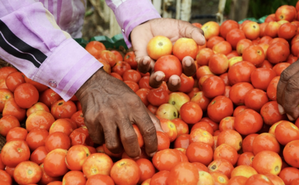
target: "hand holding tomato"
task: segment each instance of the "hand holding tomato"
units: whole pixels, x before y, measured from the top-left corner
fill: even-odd
[[[123,147],[126,153],[131,157],[138,157],[141,151],[138,142],[137,136],[132,125],[133,123],[137,125],[144,139],[145,150],[148,155],[151,156],[157,151],[157,141],[156,130],[162,131],[158,119],[146,108],[141,100],[126,84],[119,80],[108,74],[102,69],[100,69],[79,89],[76,95],[81,104],[83,113],[85,118],[85,125],[87,126],[90,136],[95,143],[102,144],[105,142],[107,148],[113,153],[120,153]]]
[[[206,40],[201,29],[193,25],[188,22],[174,19],[164,18],[160,18],[158,19],[153,19],[149,21],[134,28],[130,36],[132,43],[133,49],[135,53],[139,71],[145,73],[149,71],[151,72],[150,85],[155,88],[160,86],[165,78],[165,74],[160,71],[154,72],[155,63],[149,56],[147,52],[147,45],[150,40],[154,37],[160,35],[169,38],[172,43],[176,42],[180,38],[184,37],[187,38],[191,38],[199,45],[204,45]],[[192,76],[196,71],[196,66],[193,58],[188,56],[187,56],[182,59],[182,66],[183,72],[188,76]],[[178,90],[180,86],[180,77],[177,75],[172,75],[168,80],[168,86],[169,90],[174,91]]]
[[[299,98],[298,100],[299,94],[299,60],[298,60],[292,64],[284,70],[281,74],[280,79],[278,83],[277,90],[277,101],[279,104],[279,108],[281,114],[286,113],[289,119],[289,120],[293,121],[299,117]]]

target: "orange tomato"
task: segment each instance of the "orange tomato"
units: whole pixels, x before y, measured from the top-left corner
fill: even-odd
[[[186,156],[187,156],[189,161],[192,162],[199,162],[205,165],[209,165],[213,158],[213,150],[211,146],[207,144],[200,142],[194,142],[190,144],[189,145],[186,151]]]
[[[1,159],[4,165],[12,167],[16,167],[21,162],[29,160],[30,156],[30,150],[27,143],[25,141],[21,140],[14,140],[5,143],[1,151]]]
[[[277,140],[273,134],[267,133],[262,133],[255,137],[255,138],[252,144],[253,154],[256,155],[261,152],[266,150],[271,151],[278,153],[280,152],[280,146]]]
[[[299,149],[299,141],[298,139],[296,140],[290,141],[290,142],[286,144],[283,150],[283,156],[286,162],[293,167],[299,168],[297,167],[299,167],[298,158],[297,154]]]
[[[110,175],[113,180],[116,184],[137,184],[140,178],[140,171],[139,167],[135,161],[131,159],[125,158],[127,159],[121,159],[115,162],[112,167],[110,173]]]
[[[189,56],[194,59],[195,59],[197,54],[198,48],[197,44],[193,39],[189,38],[179,38],[174,44],[172,50],[173,55],[174,55],[181,61],[182,61],[184,57]]]
[[[53,115],[55,119],[62,118],[71,118],[71,117],[77,110],[76,104],[72,101],[71,100],[67,101],[62,100],[58,100],[58,101],[54,103],[51,107],[51,114]]]
[[[42,171],[39,165],[31,161],[24,161],[20,163],[19,163],[15,168],[13,176],[15,181],[19,184],[34,184],[39,182],[42,176]]]
[[[231,146],[237,150],[238,152],[241,148],[242,144],[242,140],[243,140],[241,135],[237,131],[228,129],[229,130],[225,130],[219,133],[217,140],[217,146],[221,146],[220,145],[225,143]]]
[[[270,173],[274,175],[278,175],[280,173],[282,164],[282,160],[281,158],[276,152],[264,150],[256,154],[254,158],[252,163],[252,167],[260,174],[266,174]]]
[[[106,185],[113,185],[115,184],[111,177],[108,175],[107,175],[98,174],[94,175],[88,178],[86,182],[86,185],[99,185],[97,184]]]
[[[214,122],[215,122],[219,123],[224,117],[231,116],[233,113],[233,102],[228,98],[224,96],[218,96],[211,100],[211,101],[207,108],[207,113],[209,118]]]
[[[106,49],[105,45],[101,42],[97,41],[91,41],[85,46],[85,50],[86,50],[92,55],[96,58],[99,58],[100,54],[102,50],[106,50]]]
[[[86,179],[84,175],[81,171],[70,171],[68,172],[63,176],[62,181],[63,185],[71,185],[75,184],[80,185],[85,185],[86,183]]]
[[[179,185],[184,184],[193,185],[197,185],[199,178],[198,170],[197,169],[192,163],[186,162],[182,162],[178,164],[175,167],[170,170],[167,180],[167,184]]]
[[[203,113],[201,108],[197,103],[193,102],[187,102],[181,106],[180,111],[180,115],[182,120],[188,124],[194,124],[199,121],[202,117]]]

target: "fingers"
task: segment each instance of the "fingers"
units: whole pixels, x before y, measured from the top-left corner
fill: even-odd
[[[173,92],[178,90],[180,88],[181,84],[181,80],[179,76],[177,75],[172,75],[169,79],[167,83],[168,89]]]
[[[152,115],[151,117],[147,114],[146,110],[143,114],[140,112],[139,111],[139,115],[142,115],[135,118],[135,121],[143,137],[145,149],[146,154],[151,157],[154,155],[157,150],[158,145],[157,140],[156,131],[156,127],[160,130],[162,130],[160,126],[159,120]],[[151,121],[154,120],[153,122]]]
[[[299,77],[299,73],[295,73],[288,81],[288,82],[285,87],[285,91],[283,93],[283,102],[282,106],[283,106],[285,111],[287,115],[291,122],[292,121],[299,117],[299,106],[298,108],[299,102],[299,80],[298,82]]]
[[[116,124],[111,124],[111,113],[110,115],[109,113],[104,116],[101,117],[101,123],[103,128],[105,140],[105,143],[108,150],[116,154],[122,152],[122,145],[120,140],[119,137],[118,128],[117,130]],[[119,120],[114,120],[117,121]]]
[[[156,131],[158,131],[165,132],[161,129],[163,128],[161,127],[159,119],[151,112],[150,113],[149,109],[146,109],[154,125],[156,129]]]
[[[204,45],[206,43],[206,39],[205,39],[203,30],[195,26],[194,26],[188,22],[182,21],[179,22],[180,31],[180,35],[183,37],[192,38],[196,43],[200,45]]]
[[[284,70],[281,74],[280,79],[277,86],[277,102],[281,105],[285,104],[284,103],[283,101],[284,99],[283,94],[285,90],[287,84],[290,79],[295,73],[299,72],[299,61],[296,61]]]
[[[120,132],[120,136],[123,147],[125,151],[128,155],[129,156],[133,158],[139,157],[141,153],[141,150],[139,146],[137,136],[135,132],[131,122],[128,120],[122,120],[117,124],[119,128]]]
[[[195,62],[193,58],[189,56],[187,56],[183,58],[182,63],[183,73],[187,76],[193,76],[196,72],[196,66]]]
[[[149,80],[149,85],[154,88],[158,88],[162,83],[165,78],[165,74],[161,71],[157,71],[157,72],[152,73]]]
[[[148,72],[152,69],[153,69],[154,65],[154,61],[148,56],[144,56],[136,58],[136,61],[138,65],[138,70],[143,73],[147,73]]]
[[[100,145],[104,144],[105,141],[104,136],[103,130],[101,125],[102,124],[98,123],[87,122],[85,118],[85,124],[88,130],[90,138],[91,138],[93,142]]]

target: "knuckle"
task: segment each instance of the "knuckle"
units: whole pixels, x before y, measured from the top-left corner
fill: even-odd
[[[289,79],[286,89],[287,89],[287,90],[292,92],[293,91],[297,91],[299,88],[299,81],[296,79],[293,78]]]
[[[133,132],[129,132],[131,133],[127,133],[122,139],[122,141],[128,144],[134,143],[137,139],[137,135]]]
[[[287,70],[285,70],[281,73],[280,80],[280,81],[284,82],[289,80],[291,76],[290,72],[286,69]]]

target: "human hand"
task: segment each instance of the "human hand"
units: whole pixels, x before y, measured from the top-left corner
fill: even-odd
[[[133,29],[130,36],[134,52],[136,56],[136,60],[138,64],[138,70],[143,73],[151,71],[150,82],[150,86],[155,88],[160,86],[164,79],[164,73],[160,71],[156,72],[153,71],[155,62],[148,56],[146,48],[149,41],[154,37],[160,35],[168,37],[173,43],[177,40],[182,37],[188,38],[192,38],[198,45],[204,45],[206,41],[202,30],[194,26],[188,22],[174,19],[162,18],[157,19],[153,19],[145,23],[138,26]],[[183,73],[189,76],[193,76],[196,72],[196,66],[193,58],[186,56],[182,61]],[[174,75],[169,78],[168,83],[168,87],[170,91],[175,91],[179,89],[180,85],[180,76]]]
[[[157,142],[156,131],[162,131],[159,120],[148,110],[138,96],[123,82],[111,76],[102,69],[100,69],[77,91],[76,96],[81,104],[86,126],[87,126],[91,138],[96,144],[101,144],[105,143],[107,148],[113,153],[120,153],[123,148],[129,156],[134,158],[139,156],[141,152],[135,132],[132,125],[133,124],[137,125],[143,137],[146,153],[151,157],[157,149]]]
[[[299,116],[299,60],[298,60],[292,64],[284,70],[281,74],[280,79],[278,83],[277,90],[277,101],[279,105],[279,112],[282,114],[286,113],[287,116],[290,121],[292,121],[298,118]]]

